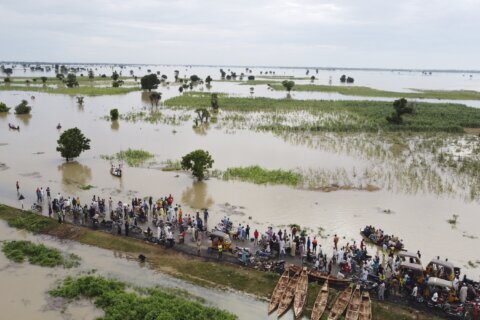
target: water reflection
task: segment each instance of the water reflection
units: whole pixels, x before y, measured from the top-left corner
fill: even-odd
[[[196,181],[192,183],[192,186],[188,187],[182,194],[182,202],[186,203],[191,207],[197,209],[208,208],[212,206],[215,201],[208,195],[207,190],[208,186],[205,182],[201,181]]]
[[[118,131],[119,127],[119,121],[117,120],[113,121],[111,123],[111,129],[115,131]]]
[[[77,162],[66,162],[56,167],[62,174],[62,181],[63,189],[67,192],[72,193],[79,190],[78,189],[79,186],[86,186],[90,181],[92,176],[90,167],[84,165]]]
[[[30,118],[31,120],[32,115],[28,114],[23,114],[21,115],[16,115],[16,118],[22,121],[24,125],[28,126],[29,124]]]
[[[192,128],[194,133],[198,135],[205,136],[207,135],[209,128],[210,127],[208,123],[203,123],[197,126],[194,125]]]

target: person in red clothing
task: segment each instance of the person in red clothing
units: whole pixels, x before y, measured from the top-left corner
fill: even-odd
[[[254,244],[255,246],[258,245],[258,241],[259,233],[257,229],[255,229],[253,236],[254,234]]]

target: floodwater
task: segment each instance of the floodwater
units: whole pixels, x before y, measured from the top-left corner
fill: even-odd
[[[148,287],[157,286],[184,290],[195,296],[203,298],[208,305],[227,310],[237,315],[240,320],[275,318],[275,314],[267,318],[267,303],[238,292],[210,289],[197,286],[155,271],[135,260],[127,258],[124,254],[81,244],[71,241],[63,241],[47,236],[35,235],[8,227],[4,221],[0,221],[0,241],[9,240],[29,240],[36,243],[41,243],[69,253],[74,253],[82,258],[80,267],[71,269],[55,268],[47,268],[31,265],[27,262],[21,264],[10,262],[0,250],[0,293],[2,297],[0,301],[0,307],[2,311],[2,319],[81,319],[90,320],[102,315],[103,311],[96,308],[88,301],[76,301],[65,306],[60,299],[51,298],[48,294],[48,290],[55,288],[67,276],[77,276],[95,270],[95,274],[133,284],[137,286]]]
[[[258,165],[268,168],[337,170],[354,168],[359,172],[371,164],[367,158],[357,155],[331,151],[320,146],[312,146],[283,139],[271,133],[245,130],[229,130],[211,125],[209,129],[201,133],[192,129],[192,119],[179,125],[119,121],[113,124],[101,118],[112,108],[118,108],[121,114],[140,109],[149,104],[145,94],[138,92],[115,96],[85,97],[84,107],[78,106],[74,97],[33,93],[0,91],[0,100],[13,107],[25,98],[32,107],[32,116],[25,118],[11,114],[0,116],[0,202],[19,207],[14,182],[20,181],[21,192],[26,198],[24,205],[29,207],[35,200],[35,189],[40,186],[51,188],[53,193],[79,196],[84,203],[95,194],[105,198],[127,201],[133,197],[173,195],[178,203],[191,208],[211,208],[211,218],[218,221],[226,214],[225,207],[227,203],[239,208],[231,218],[236,223],[247,223],[263,232],[267,226],[281,226],[295,223],[310,227],[315,235],[321,226],[327,238],[320,241],[327,251],[331,250],[333,233],[345,237],[345,241],[360,240],[359,229],[368,224],[378,226],[387,232],[400,236],[410,251],[420,250],[425,260],[438,256],[453,262],[471,277],[479,277],[480,269],[469,266],[469,261],[475,262],[479,258],[478,202],[465,202],[463,198],[427,193],[413,194],[384,190],[373,192],[348,190],[327,193],[316,191],[295,189],[283,186],[261,186],[240,182],[230,182],[214,179],[197,183],[188,174],[158,171],[158,163],[170,159],[175,160],[195,149],[201,148],[209,151],[215,160],[214,168],[221,169],[237,166]],[[474,88],[478,83],[478,73],[470,80],[457,73],[435,74],[431,76],[365,71],[376,84],[393,82],[390,77],[404,83],[402,79],[412,80],[408,87],[421,87],[428,82],[434,88],[442,81],[452,88]],[[109,175],[109,162],[101,159],[100,155],[110,155],[128,148],[143,149],[155,154],[156,164],[142,168],[124,168],[124,176],[120,179]],[[66,163],[55,150],[60,131],[55,128],[59,122],[64,128],[79,127],[91,141],[91,150],[83,153],[75,162]],[[213,90],[249,96],[249,87],[230,83],[213,83]],[[159,88],[163,101],[178,94],[177,86]],[[277,96],[285,93],[268,91],[265,86],[255,86],[255,96]],[[453,228],[447,222],[455,214],[459,215],[457,226]],[[20,132],[8,130],[8,122],[21,125]],[[81,185],[93,185],[93,190],[80,190]],[[200,76],[213,70],[206,68]],[[171,110],[159,109],[167,115]],[[295,93],[297,99],[304,93]],[[383,213],[388,209],[390,214]]]

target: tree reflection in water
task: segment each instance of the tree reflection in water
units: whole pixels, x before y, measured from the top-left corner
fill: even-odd
[[[186,189],[182,194],[182,202],[187,204],[191,207],[197,209],[208,208],[213,205],[214,201],[207,193],[207,184],[202,181],[196,181],[192,183],[192,186],[186,188]]]
[[[79,186],[84,186],[88,185],[91,179],[91,169],[87,166],[74,161],[75,162],[66,162],[58,166],[57,168],[62,174],[62,180],[63,190],[70,193],[74,193],[78,191]]]

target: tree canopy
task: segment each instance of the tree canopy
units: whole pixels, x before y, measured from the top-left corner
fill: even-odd
[[[81,131],[81,130],[75,127],[64,131],[60,137],[57,141],[58,145],[56,149],[67,161],[74,158],[79,156],[83,151],[90,149],[90,139],[86,138]]]
[[[9,112],[10,108],[6,106],[8,105],[4,104],[6,103],[0,102],[0,113],[2,113]]]
[[[24,114],[29,114],[31,110],[31,108],[32,107],[28,106],[28,102],[26,100],[22,100],[22,102],[18,105],[15,108],[15,114],[19,114],[17,115]]]
[[[79,86],[78,82],[76,78],[76,75],[72,73],[69,73],[66,78],[65,82],[66,86],[70,88],[74,87],[78,87]]]
[[[160,80],[158,78],[156,74],[149,74],[147,75],[146,75],[141,78],[141,87],[142,89],[151,91],[153,89],[157,89],[159,84],[160,84]]]
[[[402,99],[395,100],[393,103],[393,107],[395,111],[391,115],[386,118],[389,123],[395,124],[399,124],[403,123],[403,120],[402,115],[407,114],[413,114],[415,111],[413,104],[409,103],[408,102],[405,98],[400,98]]]
[[[288,92],[290,92],[294,86],[296,82],[288,80],[284,80],[283,82],[282,80],[282,84]]]
[[[214,161],[211,156],[208,152],[200,149],[193,151],[183,157],[181,163],[182,169],[187,170],[191,170],[193,175],[200,181],[204,179],[206,171],[210,168],[212,168]]]

